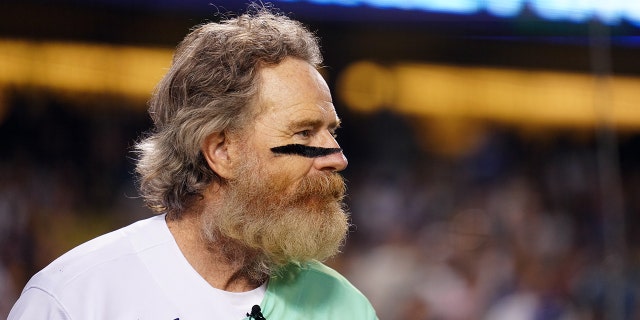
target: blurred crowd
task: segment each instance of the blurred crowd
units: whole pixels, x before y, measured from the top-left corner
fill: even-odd
[[[349,185],[348,203],[354,224],[342,254],[328,262],[351,280],[369,297],[382,319],[418,319],[441,320],[474,319],[638,319],[639,260],[638,215],[640,208],[640,133],[621,133],[610,154],[604,153],[595,130],[557,130],[537,139],[511,127],[487,124],[474,145],[456,156],[442,155],[425,147],[415,121],[387,112],[371,115],[357,115],[342,111],[344,128],[338,134],[351,165],[344,173]],[[93,237],[150,215],[136,196],[131,145],[150,125],[145,111],[108,107],[119,101],[105,101],[105,107],[79,107],[45,94],[14,94],[0,124],[0,317],[6,314],[29,277],[63,252]],[[605,179],[608,171],[614,179]]]
[[[474,147],[455,158],[443,157],[410,146],[400,147],[396,145],[411,143],[413,135],[391,137],[386,142],[383,134],[376,137],[378,149],[389,151],[386,161],[362,161],[351,176],[351,209],[356,226],[343,261],[339,262],[353,282],[366,293],[377,308],[381,319],[488,319],[492,320],[551,319],[638,319],[638,290],[640,286],[638,275],[638,213],[640,209],[640,135],[622,134],[615,141],[608,132],[599,133],[594,130],[572,130],[541,133],[537,136],[504,126],[488,126]],[[375,117],[369,127],[372,132],[386,126],[398,128],[408,121],[387,114]]]
[[[148,216],[135,190],[132,178],[133,164],[131,148],[135,138],[149,126],[145,111],[136,112],[117,103],[128,103],[105,98],[104,107],[92,100],[90,105],[56,98],[52,95],[40,92],[15,93],[8,101],[0,120],[0,318],[5,317],[28,279],[62,253],[87,240],[138,219]]]

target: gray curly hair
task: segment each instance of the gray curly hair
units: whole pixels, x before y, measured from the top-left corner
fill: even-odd
[[[140,193],[148,207],[158,213],[166,212],[171,218],[179,217],[202,192],[212,182],[224,183],[223,179],[210,169],[201,152],[201,144],[206,137],[214,132],[227,133],[240,132],[257,113],[252,103],[258,89],[257,73],[261,66],[277,64],[287,57],[294,57],[304,60],[317,67],[322,61],[317,38],[299,22],[264,7],[251,7],[247,13],[215,23],[207,23],[196,28],[187,35],[177,48],[170,69],[157,86],[149,104],[149,112],[154,123],[154,129],[135,145],[138,158],[136,168]]]

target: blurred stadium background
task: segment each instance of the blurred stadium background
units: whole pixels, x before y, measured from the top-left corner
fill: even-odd
[[[319,0],[315,1],[273,1],[274,6],[311,27],[321,39],[326,67],[322,71],[333,91],[336,107],[344,123],[338,137],[349,159],[349,204],[355,226],[342,255],[330,261],[369,297],[383,319],[640,319],[640,105],[640,5],[635,1],[486,0],[358,1]],[[95,236],[148,216],[134,188],[132,143],[151,125],[144,106],[153,88],[169,64],[173,48],[194,25],[219,19],[221,13],[243,11],[245,1],[4,0],[0,5],[0,316],[5,316],[29,277],[62,253]]]

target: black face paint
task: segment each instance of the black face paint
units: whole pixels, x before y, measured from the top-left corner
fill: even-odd
[[[308,146],[300,144],[291,144],[287,145],[276,147],[270,149],[273,153],[280,154],[293,155],[297,155],[309,158],[315,158],[324,156],[336,153],[342,152],[342,148],[328,148]]]

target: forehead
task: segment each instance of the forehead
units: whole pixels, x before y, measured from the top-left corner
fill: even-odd
[[[260,88],[258,96],[258,104],[261,109],[261,119],[268,121],[313,121],[334,122],[338,121],[328,86],[320,74],[312,65],[299,59],[287,58],[277,65],[264,67],[259,70]]]

